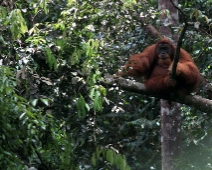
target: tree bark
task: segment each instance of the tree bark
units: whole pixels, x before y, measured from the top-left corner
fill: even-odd
[[[169,103],[167,100],[162,100],[161,103],[161,116],[162,120],[161,127],[161,133],[162,153],[162,170],[171,170],[175,169],[177,160],[180,158],[181,152],[181,104],[174,102]]]
[[[142,83],[136,82],[132,80],[127,79],[120,77],[109,75],[107,75],[102,83],[105,86],[113,86],[117,87],[117,86],[124,90],[126,90],[132,92],[146,95],[155,97],[161,99],[172,101],[173,101],[190,106],[196,109],[197,110],[202,111],[202,112],[211,114],[212,112],[212,100],[207,99],[197,95],[187,95],[184,97],[179,99],[175,97],[170,99],[170,97],[168,100],[167,96],[156,95],[150,92],[146,91],[145,85]]]
[[[174,170],[176,166],[175,161],[176,163],[176,159],[179,159],[181,154],[181,112],[180,108],[181,106],[180,104],[175,102],[171,102],[171,103],[166,100],[161,99],[161,132],[162,162],[162,170]],[[161,11],[161,21],[163,25],[161,26],[159,32],[160,30],[161,34],[167,37],[172,37],[171,29],[167,26],[172,25],[172,26],[177,24],[179,19],[178,16],[178,12],[176,8],[172,5],[170,1],[164,0],[159,0],[158,3],[158,7]],[[175,44],[176,42],[177,36],[174,36]],[[177,0],[174,0],[174,3],[177,4]]]

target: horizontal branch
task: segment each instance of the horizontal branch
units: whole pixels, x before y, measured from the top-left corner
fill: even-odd
[[[117,86],[125,90],[136,93],[143,94],[163,99],[168,100],[174,101],[179,103],[194,107],[194,108],[203,112],[210,113],[212,112],[212,100],[207,99],[197,95],[187,95],[182,99],[177,98],[171,99],[169,99],[164,96],[156,95],[152,93],[146,91],[145,85],[142,83],[137,82],[132,80],[121,78],[123,77],[117,77],[109,75],[110,76],[106,76],[105,79],[104,83],[110,86]]]

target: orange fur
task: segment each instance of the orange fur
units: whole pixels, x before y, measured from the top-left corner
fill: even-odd
[[[168,39],[164,38],[157,42],[157,43],[147,47],[143,52],[134,55],[130,57],[128,63],[124,66],[125,70],[117,73],[122,76],[144,77],[146,80],[144,83],[146,88],[151,92],[164,95],[168,95],[174,91],[175,89],[180,96],[194,92],[197,88],[199,81],[200,75],[197,67],[194,63],[189,53],[187,53],[184,49],[180,48],[180,55],[176,70],[176,80],[172,80],[170,76],[173,62],[174,54],[176,48]],[[164,44],[168,44],[169,54],[164,55],[164,58],[161,58],[160,54],[157,54],[158,49],[160,44]]]

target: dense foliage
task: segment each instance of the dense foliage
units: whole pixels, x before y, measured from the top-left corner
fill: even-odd
[[[0,4],[1,59],[0,76],[1,133],[0,138],[1,145],[0,162],[0,169],[28,169],[32,167],[39,169],[119,169],[123,170],[132,169],[161,169],[159,99],[124,91],[116,87],[109,87],[102,83],[103,77],[107,74],[114,74],[120,66],[124,64],[129,55],[142,51],[148,45],[153,42],[143,28],[138,16],[144,17],[146,24],[152,24],[158,29],[161,23],[159,19],[160,13],[157,9],[157,1],[119,1],[107,0],[103,1],[87,0],[67,0],[43,1],[3,0]],[[183,105],[183,155],[184,159],[179,161],[179,165],[187,169],[212,169],[211,141],[210,137],[212,132],[210,115]],[[201,1],[179,1],[181,7],[186,14],[189,22],[201,23],[199,28],[189,27],[184,38],[184,48],[192,54],[202,74],[210,83],[211,79],[211,57],[212,51],[211,16],[212,12],[211,1]],[[173,26],[172,31],[179,32],[183,23],[181,22],[177,28]],[[202,88],[198,94],[209,97]]]

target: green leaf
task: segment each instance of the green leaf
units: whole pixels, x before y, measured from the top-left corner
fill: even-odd
[[[99,111],[100,109],[100,105],[99,100],[100,102],[99,97],[100,97],[99,94],[100,94],[99,91],[95,91],[94,104],[94,109],[95,111]]]
[[[92,154],[92,159],[91,157],[92,165],[96,166],[96,158],[95,154],[96,153]]]
[[[1,6],[0,7],[0,18],[6,18],[7,15],[7,11],[6,11],[5,7]]]
[[[57,61],[50,48],[46,47],[48,48],[45,48],[47,59],[46,61],[48,65],[50,68],[51,69],[52,69],[56,70],[57,68]]]
[[[49,99],[43,98],[40,99],[42,103],[43,103],[47,106],[49,106]]]
[[[80,49],[76,48],[75,48],[73,53],[70,58],[71,64],[72,65],[78,64],[80,60],[82,54],[81,53]]]
[[[19,118],[22,119],[26,113],[25,112],[21,114]]]
[[[22,38],[21,37],[22,35],[28,31],[28,30],[25,19],[22,16],[22,14],[20,10],[19,9],[15,9],[11,11],[9,16],[10,22],[10,31],[12,32],[14,39]]]
[[[35,106],[37,105],[38,99],[35,99],[31,101],[32,105]]]
[[[86,111],[85,106],[86,108],[86,103],[82,95],[81,94],[78,100],[77,99],[77,103],[78,117],[80,118],[84,118],[86,115]]]
[[[112,166],[114,163],[114,152],[113,151],[109,149],[109,150],[106,151],[106,156],[107,162],[108,160],[111,164]]]
[[[94,99],[95,88],[91,88],[90,93],[89,95],[91,99]]]
[[[106,88],[105,88],[102,86],[100,86],[99,89],[102,95],[103,93],[103,96],[106,96],[107,95],[107,91]]]

